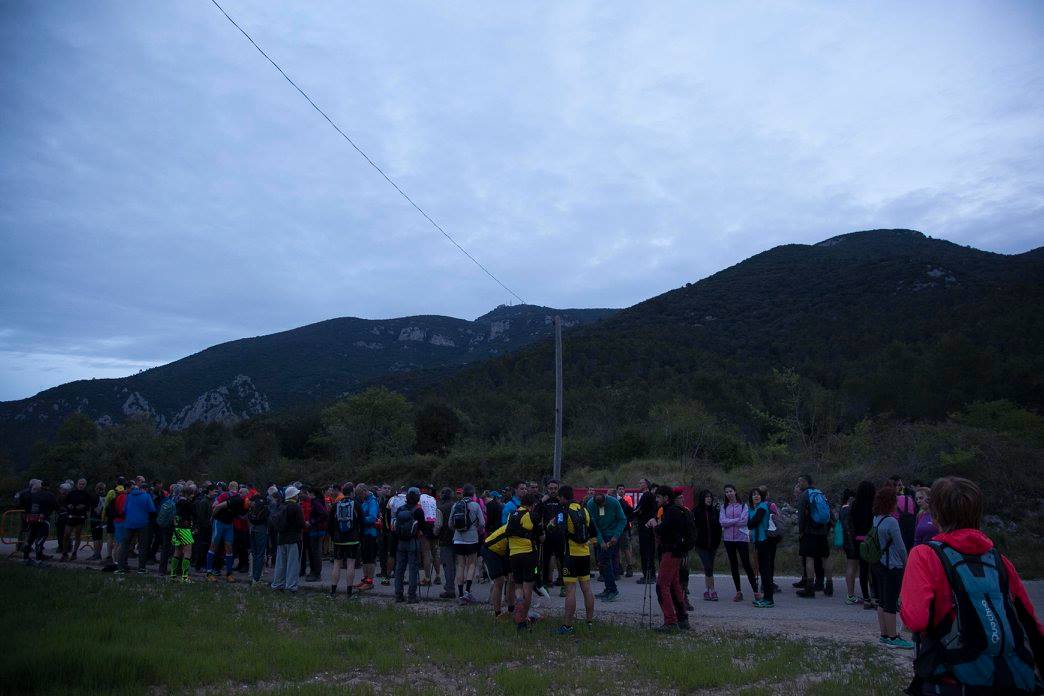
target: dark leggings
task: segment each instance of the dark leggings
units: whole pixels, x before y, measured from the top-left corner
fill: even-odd
[[[768,540],[756,543],[756,550],[761,578],[761,584],[763,591],[763,598],[767,601],[773,601],[773,593],[774,565],[776,553],[777,539],[766,539]]]
[[[868,589],[868,585],[870,580],[870,570],[867,561],[859,560],[859,581],[861,596],[864,600],[870,598],[871,596]]]
[[[643,525],[639,527],[639,549],[643,574],[648,577],[652,577],[655,573],[655,538],[654,531]]]
[[[741,562],[752,589],[755,594],[758,590],[758,580],[753,571],[749,555],[749,543],[745,541],[740,542],[736,541],[725,541],[724,545],[728,557],[732,578],[737,592],[741,592],[740,581],[739,566]]]

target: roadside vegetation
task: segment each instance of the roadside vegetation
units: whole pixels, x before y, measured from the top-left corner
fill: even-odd
[[[122,579],[85,572],[59,572],[0,563],[0,580],[7,607],[0,620],[6,646],[0,657],[0,692],[5,694],[186,692],[223,693],[238,691],[299,694],[444,692],[523,694],[562,693],[721,692],[744,694],[801,693],[812,694],[897,693],[905,677],[885,660],[865,660],[866,647],[817,640],[813,642],[708,630],[664,638],[632,627],[600,622],[569,640],[553,634],[554,622],[538,623],[530,633],[519,638],[510,622],[494,624],[484,610],[417,612],[375,601],[333,602],[316,592],[290,597],[240,586],[186,585],[130,576]]]

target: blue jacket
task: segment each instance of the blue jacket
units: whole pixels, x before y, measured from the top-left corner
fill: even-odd
[[[376,537],[378,531],[375,525],[380,514],[379,505],[378,501],[375,495],[371,492],[362,504],[362,512],[364,527],[362,532],[364,536]]]
[[[157,511],[152,497],[148,492],[141,489],[132,489],[127,495],[125,506],[125,515],[124,528],[131,530],[146,528],[149,524],[149,514]]]
[[[521,504],[521,499],[514,495],[508,502],[504,504],[501,517],[502,517],[501,522],[502,525],[506,524],[510,516]]]

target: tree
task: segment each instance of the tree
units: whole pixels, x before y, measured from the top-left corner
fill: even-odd
[[[420,454],[434,454],[443,456],[447,453],[457,437],[463,429],[461,419],[454,409],[444,404],[438,403],[429,403],[420,409],[416,414],[415,423],[416,436],[415,451]]]
[[[347,398],[326,409],[322,414],[323,433],[318,438],[341,464],[357,465],[377,456],[399,456],[409,454],[415,442],[415,430],[412,409],[408,401],[403,397],[382,387],[375,387]]]

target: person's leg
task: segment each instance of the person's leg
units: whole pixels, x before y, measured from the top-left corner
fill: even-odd
[[[407,557],[407,552],[406,543],[401,542],[397,545],[394,572],[394,589],[396,598],[400,600],[404,598],[404,580],[406,571]]]
[[[251,576],[253,581],[257,582],[261,580],[263,573],[268,546],[269,536],[267,529],[263,528],[251,529]]]
[[[300,574],[298,565],[300,562],[300,551],[297,547],[301,545],[301,541],[288,546],[286,575],[286,590],[293,592],[298,591]]]
[[[458,598],[463,600],[464,594],[464,584],[466,579],[465,566],[465,558],[463,554],[455,554],[454,562],[455,566],[456,590]]]
[[[456,563],[453,551],[453,543],[441,544],[439,548],[439,553],[442,562],[443,580],[443,595],[450,595],[454,593],[456,577]]]
[[[441,579],[443,572],[441,561],[441,548],[436,539],[430,541],[431,550],[430,553],[432,566],[434,575],[433,581],[436,585]]]
[[[762,597],[765,601],[769,602],[773,601],[773,588],[771,579],[768,572],[769,568],[768,555],[769,544],[767,541],[756,544],[756,555],[758,567],[761,572],[761,579]]]
[[[603,565],[602,578],[605,584],[605,596],[612,594],[618,594],[615,572],[613,566],[611,549],[605,549],[599,548],[599,559],[600,565]]]
[[[280,590],[285,588],[287,567],[287,555],[290,548],[286,545],[277,545],[276,550],[276,557],[271,586],[274,589]]]
[[[407,560],[409,572],[409,582],[408,595],[410,599],[416,600],[419,575],[419,566],[421,558],[421,545],[416,539],[407,544]]]
[[[652,580],[654,573],[655,561],[653,557],[654,553],[655,542],[653,530],[643,526],[639,528],[639,537],[640,555],[643,577],[648,581]]]
[[[571,627],[575,616],[576,606],[576,594],[577,582],[572,577],[564,579],[566,594],[564,607],[563,626]]]
[[[491,591],[491,601],[494,617],[502,613],[503,605],[502,599],[505,582],[505,578],[502,576],[492,580]]]
[[[713,551],[705,549],[699,549],[698,553],[704,575],[705,590],[709,597],[715,591],[714,576],[714,558],[715,554]]]
[[[724,544],[732,578],[734,584],[736,594],[741,593],[738,553],[737,548],[737,542],[733,542],[725,541]]]
[[[423,566],[422,571],[423,577],[425,584],[430,584],[431,558],[430,541],[427,537],[422,535],[418,541],[419,559],[419,564]]]
[[[584,597],[585,613],[586,621],[589,622],[593,621],[595,613],[595,601],[594,594],[590,586],[590,579],[586,580],[578,580],[578,584],[580,587]]]
[[[859,568],[859,561],[855,559],[847,559],[845,571],[846,587],[847,597],[854,597],[856,589],[855,588],[856,578]]]
[[[824,556],[817,554],[813,558],[814,586],[814,590],[822,590],[825,585],[825,573]]]
[[[348,558],[346,562],[346,589],[349,599],[352,595],[356,568],[356,558]]]
[[[131,532],[125,528],[120,542],[118,554],[118,559],[117,563],[121,571],[126,572],[128,569],[128,561],[131,545],[132,547]]]
[[[687,625],[688,620],[687,601],[684,588],[681,583],[680,575],[670,584],[671,596],[675,608],[675,612],[679,624],[683,625]],[[686,559],[679,559],[680,565],[684,565]]]
[[[337,558],[337,552],[335,549],[330,582],[331,588],[331,595],[335,595],[340,578],[342,565],[343,562]]]
[[[664,553],[660,560],[659,574],[656,581],[658,599],[664,619],[664,625],[675,625],[678,621],[671,588],[672,584],[677,583],[680,590],[680,584],[678,578],[678,560],[669,553]]]
[[[59,550],[61,553],[61,561],[67,561],[71,551],[71,527],[68,525],[64,525],[61,531],[61,535],[59,539]]]

